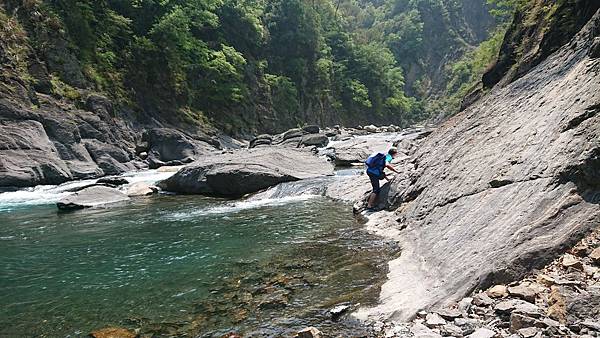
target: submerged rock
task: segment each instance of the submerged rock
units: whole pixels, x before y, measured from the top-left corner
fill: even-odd
[[[274,147],[238,150],[218,156],[212,156],[201,158],[196,162],[183,168],[170,178],[157,184],[163,190],[181,193],[237,197],[264,189],[279,183],[330,175],[333,175],[333,167],[327,160],[315,156],[307,151]]]
[[[92,186],[79,191],[58,201],[56,206],[61,210],[74,210],[92,207],[102,206],[122,202],[128,201],[129,197],[118,190],[113,188],[102,186]]]
[[[136,338],[138,335],[134,332],[127,329],[121,328],[105,328],[93,332],[89,334],[93,338]]]

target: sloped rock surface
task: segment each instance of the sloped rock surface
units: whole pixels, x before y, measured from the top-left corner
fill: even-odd
[[[72,178],[72,174],[66,164],[61,159],[56,148],[50,141],[41,123],[31,120],[15,122],[0,121],[0,186],[8,186],[23,187],[42,183],[57,184],[64,182]]]
[[[279,183],[330,175],[333,174],[333,167],[327,160],[314,156],[311,152],[307,151],[274,147],[243,149],[216,156],[201,157],[197,162],[183,168],[170,178],[159,183],[159,187],[165,190],[180,193],[212,195],[235,197],[261,190]]]
[[[216,150],[214,146],[210,145],[206,142],[194,139],[177,130],[166,128],[154,128],[147,131],[144,135],[143,140],[148,142],[148,158],[151,169],[157,168],[163,165],[180,165],[183,163],[188,163],[196,159],[200,156]],[[210,141],[208,138],[206,141]]]
[[[92,207],[96,207],[106,205],[128,201],[129,197],[115,188],[106,187],[97,185],[97,186],[88,187],[62,199],[57,202],[57,207],[62,210],[74,210]]]
[[[600,11],[576,37],[574,42],[562,48],[521,78],[503,88],[497,88],[477,103],[450,120],[426,139],[413,158],[415,168],[411,175],[393,182],[388,201],[397,210],[388,223],[396,223],[395,231],[389,231],[403,246],[402,256],[390,263],[389,281],[382,286],[380,306],[359,311],[359,316],[382,316],[397,320],[411,319],[419,309],[445,305],[461,298],[475,289],[517,279],[533,268],[543,266],[575,243],[600,222],[599,194],[600,152],[600,60],[587,57],[595,35],[600,31]]]

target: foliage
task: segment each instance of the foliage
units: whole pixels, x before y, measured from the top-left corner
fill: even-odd
[[[43,11],[47,17],[56,19],[53,27],[67,36],[89,84],[126,103],[133,103],[147,112],[173,120],[210,120],[234,130],[242,128],[250,111],[255,116],[266,109],[278,120],[308,122],[333,121],[337,123],[390,122],[409,124],[423,117],[422,104],[414,91],[407,93],[421,78],[405,81],[404,73],[417,67],[426,68],[431,61],[429,54],[434,46],[426,19],[455,22],[460,14],[462,1],[422,0],[83,0],[28,0],[40,8],[22,8],[22,15]],[[481,58],[471,63],[463,61],[454,65],[449,86],[452,92],[460,92],[487,61],[490,52],[484,47],[470,56]],[[69,81],[54,76],[52,81],[62,94],[75,92],[63,85]],[[51,41],[49,32],[36,42],[40,55]],[[488,0],[498,10],[517,0]],[[18,0],[7,0],[19,9]],[[52,74],[62,73],[49,69]]]

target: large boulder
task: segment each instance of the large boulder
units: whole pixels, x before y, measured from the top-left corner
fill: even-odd
[[[61,210],[74,210],[93,207],[103,206],[128,201],[130,198],[125,194],[114,188],[104,186],[96,185],[81,190],[73,194],[63,198],[57,202],[57,207]]]
[[[329,142],[329,138],[324,134],[306,134],[308,135],[304,135],[300,141],[300,145],[303,146],[313,146],[322,147],[326,146]]]
[[[24,121],[0,121],[0,186],[8,186],[23,187],[41,184],[57,184],[62,183],[73,178],[72,174],[67,165],[60,157],[56,148],[49,139],[42,124],[36,121],[28,120]]]
[[[148,142],[148,160],[152,169],[157,168],[163,165],[179,165],[191,159],[195,159],[212,151],[216,151],[216,148],[204,141],[194,139],[176,130],[168,128],[155,128],[147,131],[143,136],[142,142]]]
[[[413,156],[414,170],[408,177],[393,181],[388,201],[396,210],[387,222],[397,231],[389,231],[390,236],[398,240],[403,249],[400,257],[389,264],[388,280],[381,288],[381,304],[371,309],[363,309],[358,315],[382,316],[398,320],[410,319],[419,309],[449,305],[473,291],[519,279],[531,270],[545,265],[574,244],[600,222],[600,96],[600,59],[589,59],[586,55],[600,26],[600,11],[573,42],[555,53],[526,75],[505,87],[497,87],[481,100],[449,120],[425,139]]]
[[[166,180],[159,183],[159,187],[164,190],[181,193],[237,197],[253,192],[284,182],[329,175],[333,175],[333,167],[327,160],[315,156],[308,151],[275,147],[236,150],[217,156],[210,156],[202,157],[196,162],[183,168],[173,176]]]

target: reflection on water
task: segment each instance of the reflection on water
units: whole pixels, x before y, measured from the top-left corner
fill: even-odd
[[[317,196],[298,196],[280,200],[234,202],[190,196],[160,196],[109,209],[93,209],[70,213],[58,213],[53,205],[23,205],[0,211],[0,281],[1,295],[0,336],[12,336],[17,334],[54,336],[85,335],[92,330],[107,326],[122,326],[139,329],[146,334],[213,337],[233,331],[250,336],[272,336],[289,333],[312,324],[327,332],[360,332],[359,328],[349,320],[331,322],[327,311],[336,304],[373,302],[378,294],[378,284],[385,276],[386,261],[394,254],[395,248],[365,234],[353,218],[350,207]]]

